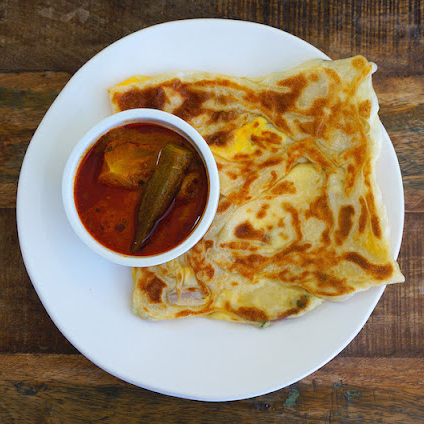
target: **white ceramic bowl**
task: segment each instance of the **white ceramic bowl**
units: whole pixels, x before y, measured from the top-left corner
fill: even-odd
[[[208,229],[215,215],[219,198],[219,176],[215,160],[209,147],[201,135],[191,126],[183,120],[171,114],[157,110],[140,108],[142,109],[133,109],[117,113],[103,120],[88,131],[75,146],[68,159],[64,170],[62,182],[62,192],[63,202],[67,217],[74,230],[84,243],[96,253],[113,262],[121,265],[139,267],[154,266],[171,260],[183,254],[197,243]],[[132,123],[144,123],[155,124],[172,130],[181,135],[194,146],[202,159],[206,169],[209,183],[209,191],[208,198],[204,213],[195,228],[186,239],[172,249],[162,253],[148,256],[126,255],[110,250],[95,240],[86,229],[81,221],[76,208],[74,197],[74,185],[75,175],[81,161],[89,150],[101,136],[113,128]]]

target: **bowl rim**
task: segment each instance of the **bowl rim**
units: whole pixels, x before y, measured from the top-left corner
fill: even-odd
[[[203,236],[209,228],[215,216],[218,205],[220,190],[218,169],[212,153],[207,143],[197,130],[181,118],[164,111],[146,108],[138,108],[115,113],[100,121],[86,132],[79,140],[68,157],[62,176],[62,201],[68,221],[75,232],[79,237],[90,249],[104,258],[116,264],[133,267],[145,267],[158,265],[176,258],[192,248]],[[145,256],[126,255],[113,251],[100,243],[87,231],[78,214],[74,199],[74,184],[76,172],[84,157],[100,137],[112,129],[132,123],[150,123],[164,127],[176,132],[185,138],[198,152],[205,166],[209,185],[208,199],[202,216],[193,231],[180,243],[170,250],[157,254]]]

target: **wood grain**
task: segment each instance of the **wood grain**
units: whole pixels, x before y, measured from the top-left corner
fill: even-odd
[[[399,257],[399,263],[406,280],[404,284],[391,285],[386,288],[385,292],[364,328],[354,340],[343,352],[342,356],[385,356],[390,357],[397,356],[424,357],[424,291],[423,287],[424,273],[422,259],[424,255],[423,241],[424,237],[424,214],[406,214],[405,227],[402,245]]]
[[[33,423],[60,423],[105,422],[109,423],[136,422],[185,423],[189,422],[208,423],[272,423],[279,422],[302,423],[342,423],[377,422],[418,423],[424,415],[424,359],[337,358],[310,376],[291,386],[267,395],[240,401],[221,403],[210,403],[178,399],[154,393],[123,382],[107,374],[80,355],[27,355],[0,355],[0,362],[4,365],[0,370],[0,421],[5,424],[18,422]]]
[[[143,2],[107,0],[2,0],[0,4],[0,363],[0,423],[151,423],[330,423],[423,423],[424,419],[424,129],[424,0],[304,0],[147,0]],[[289,387],[267,395],[236,402],[208,403],[172,398],[129,385],[104,372],[86,359],[64,338],[48,316],[35,291],[27,274],[20,254],[15,217],[16,190],[21,164],[32,136],[53,101],[75,71],[106,46],[128,34],[151,25],[172,20],[205,17],[240,19],[267,24],[299,36],[335,59],[361,53],[380,67],[374,77],[374,85],[380,101],[380,116],[394,144],[402,170],[406,205],[405,230],[399,261],[406,280],[405,284],[389,286],[362,331],[334,360],[310,376]]]
[[[423,54],[424,45],[422,36],[424,4],[419,1],[395,1],[391,0],[383,2],[358,0],[338,1],[313,1],[299,2],[295,0],[285,1],[271,0],[266,7],[264,2],[252,1],[247,3],[242,1],[220,0],[218,10],[227,17],[257,21],[280,28],[309,42],[335,59],[359,53],[378,63],[384,63],[383,75],[414,75],[422,72],[424,63],[420,59]]]
[[[69,79],[69,74],[44,72],[40,73],[0,74],[0,138],[1,142],[0,167],[0,207],[14,207],[18,178],[23,159],[28,145],[36,129],[53,101]]]
[[[53,323],[41,303],[26,272],[21,255],[17,235],[15,209],[0,209],[0,262],[1,266],[0,273],[0,352],[36,352],[77,353],[76,349],[66,340]]]
[[[253,21],[277,27],[305,39],[334,58],[344,57],[359,53],[378,63],[384,63],[383,75],[402,76],[422,74],[424,70],[423,54],[424,50],[423,34],[424,5],[422,1],[414,0],[408,1],[394,0],[382,1],[363,0],[329,1],[262,0],[164,0],[135,3],[130,0],[99,2],[80,0],[65,0],[58,2],[51,0],[22,0],[0,2],[0,42],[4,53],[0,57],[0,71],[6,72],[27,71],[64,71],[72,73],[103,48],[126,35],[151,25],[177,19],[217,17]]]
[[[373,82],[380,104],[380,117],[393,143],[400,163],[404,186],[406,211],[411,212],[424,211],[424,96],[424,77],[390,78],[381,77],[377,72]]]
[[[55,98],[70,78],[68,73],[44,73],[0,74],[0,137],[2,145],[0,159],[0,207],[14,207],[18,177],[25,152],[31,138],[42,118]],[[424,150],[423,146],[424,126],[424,77],[407,77],[403,78],[385,77],[377,74],[373,81],[380,103],[380,115],[397,152],[402,171],[405,192],[406,212],[424,212]]]

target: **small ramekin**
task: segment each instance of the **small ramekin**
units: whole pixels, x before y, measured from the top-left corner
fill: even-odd
[[[134,267],[144,267],[158,265],[169,261],[183,254],[195,245],[205,234],[212,222],[216,213],[219,197],[219,176],[215,160],[209,147],[201,135],[185,121],[174,115],[158,110],[141,108],[128,110],[114,114],[103,120],[93,127],[81,138],[72,151],[67,161],[62,178],[62,193],[63,203],[67,217],[73,229],[83,242],[92,250],[106,259],[117,264]],[[79,216],[76,208],[74,196],[74,185],[76,173],[82,160],[93,145],[97,142],[100,137],[112,129],[118,127],[134,123],[142,123],[155,124],[172,130],[183,136],[196,149],[203,161],[207,172],[209,187],[208,200],[203,214],[195,228],[188,237],[175,247],[163,253],[146,256],[125,255],[107,248],[94,239],[86,229]]]

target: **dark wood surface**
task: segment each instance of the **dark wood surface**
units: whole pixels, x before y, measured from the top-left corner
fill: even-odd
[[[419,423],[424,421],[424,71],[424,2],[418,0],[400,1],[307,1],[213,0],[97,1],[57,1],[3,0],[0,4],[0,374],[0,423],[162,422],[167,423],[192,422],[211,423],[228,422],[359,423],[364,422]],[[21,164],[32,135],[54,99],[75,71],[95,54],[115,40],[142,28],[161,22],[196,17],[214,17],[240,19],[264,23],[285,30],[306,40],[335,59],[361,53],[380,66],[373,82],[380,101],[380,115],[397,151],[403,175],[406,211],[404,235],[399,261],[406,278],[405,284],[388,287],[365,327],[342,353],[319,371],[291,386],[267,395],[242,401],[223,403],[205,403],[172,398],[135,387],[110,376],[85,359],[58,331],[41,304],[26,273],[20,252],[16,227],[16,190]]]

